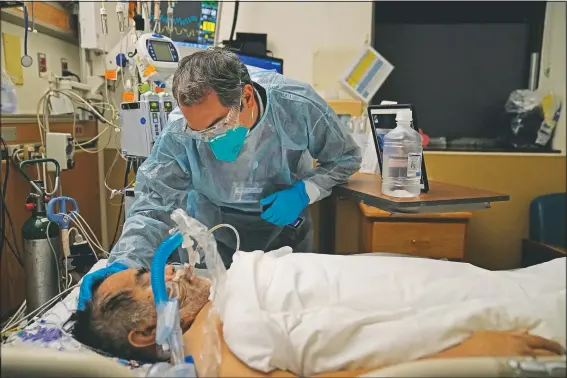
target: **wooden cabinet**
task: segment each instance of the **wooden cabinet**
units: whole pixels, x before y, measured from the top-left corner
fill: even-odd
[[[394,214],[362,204],[360,204],[363,220],[360,237],[361,241],[360,245],[363,253],[376,252],[396,253],[413,255],[422,257],[439,258],[445,258],[453,260],[464,260],[464,254],[465,239],[468,222],[472,214],[467,212],[410,215]]]

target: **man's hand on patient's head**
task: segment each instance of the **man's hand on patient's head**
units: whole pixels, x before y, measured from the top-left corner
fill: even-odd
[[[81,284],[79,296],[77,309],[81,311],[86,309],[87,302],[92,301],[93,291],[93,287],[113,274],[128,269],[127,265],[117,262],[111,264],[104,268],[98,270],[94,272],[87,274],[83,279]]]

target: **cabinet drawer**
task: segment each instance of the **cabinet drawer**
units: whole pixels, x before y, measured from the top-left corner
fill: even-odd
[[[374,222],[372,228],[372,252],[387,252],[408,254],[418,256],[437,258],[463,259],[464,255],[464,247],[466,227],[466,223],[402,222]]]

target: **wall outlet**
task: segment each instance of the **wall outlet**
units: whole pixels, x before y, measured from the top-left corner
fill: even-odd
[[[38,60],[38,65],[39,77],[46,77],[48,76],[47,67],[47,63],[46,54],[38,52],[37,54]]]
[[[61,75],[62,77],[67,70],[68,72],[68,63],[67,59],[63,58],[61,58]]]
[[[78,137],[83,136],[84,130],[82,125],[76,125],[75,128],[75,136]]]
[[[34,152],[30,154],[30,159],[40,159],[42,158],[42,154],[38,152]]]
[[[15,151],[16,151],[23,148],[23,146],[21,145],[7,145],[8,153],[8,154],[10,158],[14,155]]]
[[[16,127],[7,127],[3,126],[1,135],[5,142],[13,142],[17,140],[17,132]]]

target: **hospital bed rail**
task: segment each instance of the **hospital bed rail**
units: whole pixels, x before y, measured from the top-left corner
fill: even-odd
[[[405,363],[377,370],[361,375],[360,378],[381,377],[451,377],[455,378],[464,377],[566,377],[567,361],[564,355],[560,357],[541,357],[536,359],[523,357],[496,358],[484,357],[423,360]],[[127,378],[139,376],[136,372],[112,360],[96,354],[73,352],[65,352],[49,349],[42,349],[26,347],[2,347],[1,376],[13,378],[48,377],[110,377]]]

